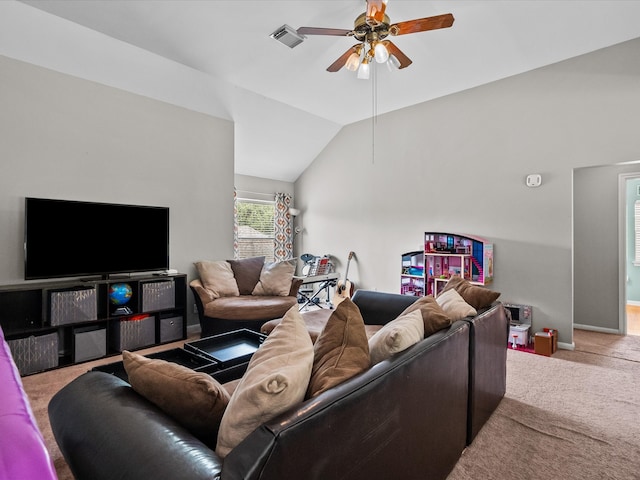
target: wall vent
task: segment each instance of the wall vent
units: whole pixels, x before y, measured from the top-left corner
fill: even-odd
[[[304,41],[304,37],[298,34],[296,30],[289,26],[285,24],[270,35],[270,37],[275,39],[291,48],[293,48],[298,45]]]

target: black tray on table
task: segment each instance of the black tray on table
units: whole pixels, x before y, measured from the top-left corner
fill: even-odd
[[[169,350],[145,355],[146,358],[163,360],[178,364],[199,372],[210,373],[218,370],[219,366],[216,361],[204,356],[200,355],[196,352],[191,352],[181,348],[177,348]],[[92,369],[94,371],[101,371],[112,374],[128,382],[128,376],[124,367],[123,361],[119,361],[110,364],[98,366]]]
[[[206,338],[193,342],[185,343],[184,347],[187,351],[195,353],[208,358],[218,363],[219,369],[224,369],[241,364],[247,363],[266,338],[266,335],[247,329],[241,329]]]

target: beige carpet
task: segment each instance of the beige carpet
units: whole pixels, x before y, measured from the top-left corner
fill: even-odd
[[[640,337],[625,337],[575,330],[576,351],[560,350],[550,358],[511,350],[508,354],[507,394],[496,411],[482,429],[471,446],[466,451],[447,480],[496,479],[621,479],[640,480]]]
[[[550,358],[512,350],[508,352],[507,393],[497,410],[463,454],[447,480],[593,479],[640,480],[640,337],[624,337],[576,330],[574,339],[576,351],[559,351]],[[97,364],[117,361],[118,356],[107,359],[22,378],[33,408],[54,461],[60,480],[73,479],[53,439],[45,409],[52,394],[74,378]]]

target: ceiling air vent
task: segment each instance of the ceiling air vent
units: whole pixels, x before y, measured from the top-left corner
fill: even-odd
[[[270,37],[275,39],[291,48],[293,48],[303,42],[304,37],[298,34],[296,30],[289,26],[285,24],[270,35]]]

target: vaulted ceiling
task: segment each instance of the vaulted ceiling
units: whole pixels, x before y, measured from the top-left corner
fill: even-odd
[[[291,1],[265,0],[27,0],[1,3],[0,8],[19,13],[26,25],[4,25],[5,37],[0,34],[0,53],[95,81],[235,121],[235,173],[293,182],[344,125],[504,78],[631,39],[640,37],[640,1],[544,0],[496,1],[476,0],[422,1],[388,0],[387,13],[393,22],[450,13],[456,18],[452,28],[399,36],[393,42],[414,61],[407,69],[392,71],[378,67],[373,79],[357,80],[355,73],[344,69],[332,74],[325,69],[355,42],[351,37],[309,36],[293,50],[268,36],[285,23],[294,28],[305,26],[350,29],[356,17],[365,11],[366,0]],[[10,45],[9,29],[17,36],[48,45],[44,52],[29,51],[25,45]]]

